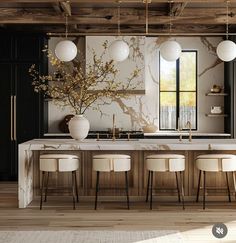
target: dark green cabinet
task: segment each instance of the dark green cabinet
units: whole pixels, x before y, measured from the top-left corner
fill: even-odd
[[[226,62],[224,64],[224,86],[225,92],[229,94],[228,96],[225,96],[224,101],[224,108],[225,114],[229,115],[224,119],[224,123],[225,133],[229,133],[231,134],[231,138],[236,138],[236,59],[232,60],[234,61]],[[236,37],[231,35],[229,39],[236,43]]]
[[[28,72],[29,67],[34,63],[41,73],[47,73],[47,59],[42,51],[48,39],[43,35],[23,34],[13,34],[2,34],[0,41],[0,101],[1,107],[0,132],[0,152],[1,156],[0,171],[0,180],[17,180],[18,160],[18,144],[34,138],[38,138],[42,136],[43,130],[43,101],[41,96],[33,91],[31,78]]]

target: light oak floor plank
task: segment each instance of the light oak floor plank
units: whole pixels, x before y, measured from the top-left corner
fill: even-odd
[[[126,210],[126,201],[106,202],[98,202],[98,211],[93,209],[94,205],[93,201],[88,202],[83,201],[76,205],[76,210],[72,210],[72,206],[71,197],[48,196],[48,202],[43,204],[43,210],[39,210],[39,198],[33,201],[27,209],[17,209],[17,183],[0,183],[0,231],[3,230],[130,230],[177,230],[181,232],[185,242],[197,243],[210,242],[224,242],[231,243],[236,242],[236,203],[235,199],[232,203],[224,202],[207,202],[207,206],[206,210],[202,210],[202,204],[198,203],[186,202],[186,209],[182,210],[181,204],[174,202],[163,202],[154,201],[153,210],[149,211],[149,204],[142,202],[131,202],[131,210]],[[228,228],[228,234],[225,238],[221,240],[214,238],[211,232],[212,225],[217,222],[222,222],[226,224]]]

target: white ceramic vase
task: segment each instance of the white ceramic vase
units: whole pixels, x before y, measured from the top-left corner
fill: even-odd
[[[90,126],[88,119],[86,118],[82,115],[75,115],[69,122],[68,126],[71,137],[77,140],[81,140],[80,141],[86,138],[88,134]]]

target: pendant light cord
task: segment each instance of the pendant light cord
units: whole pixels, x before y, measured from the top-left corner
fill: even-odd
[[[171,37],[172,29],[172,15],[171,2],[173,1],[169,0],[169,37]]]
[[[229,1],[227,0],[226,3],[226,14],[227,12],[226,21],[226,39],[228,40],[229,29],[228,24],[229,26]]]
[[[117,33],[119,37],[121,35],[120,24],[120,5],[121,1],[118,0],[117,2],[118,4],[117,12],[118,22],[117,23],[118,33]]]
[[[148,12],[148,0],[145,1],[146,7],[146,35],[148,35],[148,26],[149,28],[148,24],[148,19],[149,21],[148,17],[149,19]]]
[[[67,40],[68,34],[68,16],[66,13],[65,18],[65,36]]]

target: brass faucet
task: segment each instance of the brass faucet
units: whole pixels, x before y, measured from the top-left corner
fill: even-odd
[[[130,133],[127,133],[127,140],[130,141]]]
[[[112,132],[112,139],[114,142],[116,138],[115,135],[115,114],[113,114],[113,119]]]
[[[177,123],[178,127],[177,130],[179,133],[179,137],[180,135],[179,140],[180,141],[182,141],[182,132],[181,134],[182,128],[180,126],[180,118],[178,118],[178,125]]]
[[[187,121],[186,125],[189,129],[189,140],[191,143],[192,139],[192,131],[191,128],[192,130],[191,123],[190,121]]]
[[[99,141],[100,138],[99,133],[96,133],[97,137],[97,141]]]

